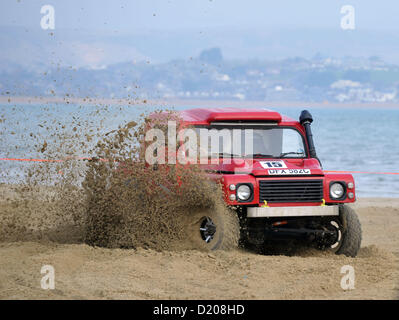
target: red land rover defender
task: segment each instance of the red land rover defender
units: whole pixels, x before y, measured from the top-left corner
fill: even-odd
[[[209,152],[217,152],[219,158],[230,159],[229,163],[222,161],[215,164],[201,165],[212,179],[222,183],[227,204],[236,208],[235,213],[240,219],[235,219],[240,225],[240,238],[243,243],[260,246],[277,241],[305,241],[311,243],[320,249],[328,250],[349,256],[356,256],[361,245],[361,227],[356,212],[346,204],[356,202],[354,178],[349,174],[332,174],[324,172],[316,153],[311,130],[312,116],[306,109],[300,113],[299,122],[270,110],[258,109],[214,108],[216,109],[192,109],[179,112],[183,125],[193,127],[199,132],[207,133],[210,139],[215,134],[218,140],[224,133],[229,132],[241,141],[240,146],[224,141],[220,149]],[[203,216],[198,226],[198,232],[203,240],[210,249],[216,249],[221,247],[226,236],[227,223],[232,223],[218,216],[216,211]],[[247,141],[243,132],[247,129],[251,129],[251,141]],[[252,151],[249,155],[244,146],[252,142]]]

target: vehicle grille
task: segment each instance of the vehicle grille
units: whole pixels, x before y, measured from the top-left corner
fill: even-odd
[[[323,181],[320,179],[316,180],[259,180],[259,194],[260,192],[259,199],[261,203],[265,200],[268,202],[318,202],[322,201],[323,197]]]

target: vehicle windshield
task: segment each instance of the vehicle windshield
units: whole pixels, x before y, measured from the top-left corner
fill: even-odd
[[[299,132],[293,128],[287,127],[269,127],[265,126],[261,128],[236,128],[228,127],[196,128],[197,134],[200,140],[199,142],[200,148],[206,151],[209,157],[235,157],[258,158],[304,158],[306,155],[303,138]]]

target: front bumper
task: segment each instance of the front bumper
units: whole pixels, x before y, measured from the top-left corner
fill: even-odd
[[[318,216],[339,216],[339,207],[336,205],[332,206],[308,206],[286,207],[247,207],[247,218],[272,217],[295,217]]]

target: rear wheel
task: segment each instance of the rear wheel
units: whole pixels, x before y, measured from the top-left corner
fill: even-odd
[[[187,236],[193,249],[198,249],[207,251],[211,251],[220,249],[229,250],[237,247],[240,233],[239,228],[239,224],[237,214],[234,210],[223,208],[218,209],[214,208],[197,208],[190,213],[186,218],[187,220],[185,224],[186,226]]]

